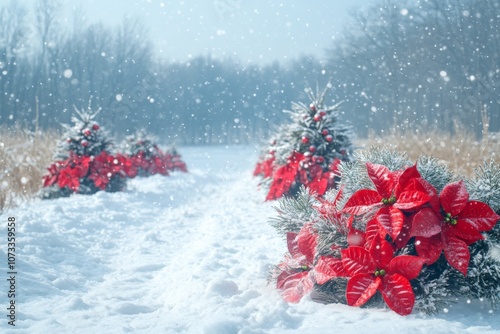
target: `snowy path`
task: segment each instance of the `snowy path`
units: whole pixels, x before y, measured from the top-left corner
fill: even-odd
[[[18,222],[18,319],[15,333],[288,333],[342,332],[359,334],[369,328],[371,333],[409,332],[416,333],[500,333],[500,321],[496,312],[490,312],[487,303],[473,302],[468,309],[464,306],[450,307],[448,312],[437,316],[413,315],[404,318],[384,309],[362,309],[339,305],[323,305],[314,303],[307,298],[297,305],[288,305],[282,301],[272,285],[266,285],[269,267],[281,261],[286,245],[268,224],[268,218],[275,215],[272,204],[263,202],[264,194],[256,190],[257,181],[249,174],[257,155],[251,147],[183,148],[181,152],[190,169],[190,174],[176,173],[170,177],[159,176],[132,180],[126,193],[101,193],[91,196],[79,196],[49,201],[36,201],[0,216],[4,222],[7,216],[15,216]],[[0,291],[3,295],[7,288],[2,278]],[[8,328],[5,319],[0,323],[0,329]]]

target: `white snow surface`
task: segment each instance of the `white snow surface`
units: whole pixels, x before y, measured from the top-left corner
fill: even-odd
[[[5,277],[0,282],[1,308],[0,332],[26,333],[331,333],[500,333],[500,312],[491,308],[489,302],[458,300],[437,315],[413,314],[404,318],[385,308],[356,308],[338,304],[322,305],[306,297],[298,304],[287,304],[268,280],[269,270],[282,259],[286,251],[286,243],[268,223],[269,218],[275,216],[274,202],[264,202],[265,195],[251,173],[257,158],[258,148],[247,146],[183,147],[179,150],[191,171],[187,173],[175,172],[170,177],[156,176],[130,180],[127,191],[122,193],[98,193],[91,196],[79,195],[53,200],[36,200],[1,214],[0,220],[7,223],[7,217],[15,217],[17,224],[16,295],[17,317],[15,329],[7,324],[7,283]],[[1,236],[2,278],[7,276],[7,230],[4,222]]]

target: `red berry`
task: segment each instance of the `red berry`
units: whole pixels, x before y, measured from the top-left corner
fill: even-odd
[[[312,103],[311,102],[310,106],[309,106],[312,111],[315,111],[316,110],[316,106]]]
[[[84,128],[83,133],[85,136],[90,136],[91,134],[91,130],[89,129],[85,129]]]
[[[322,134],[326,136],[329,132],[327,129],[323,129],[322,132]]]
[[[98,128],[100,128],[98,124],[94,124],[92,127],[93,130],[96,131],[100,129]]]
[[[312,144],[309,148],[310,153],[311,152],[315,152],[316,151],[316,147],[313,145]]]
[[[321,120],[321,116],[318,114],[316,114],[313,118],[313,119],[315,122],[319,122]]]
[[[81,144],[82,146],[87,147],[89,143],[87,142],[89,141],[83,140],[82,139]]]
[[[65,141],[67,141],[67,143],[71,143],[72,140],[69,138]]]
[[[307,137],[302,137],[302,143],[307,144],[309,142],[309,138]]]
[[[333,136],[329,135],[328,134],[325,138],[326,141],[331,142],[333,141]]]
[[[320,164],[324,162],[325,160],[323,156],[318,156],[316,160],[317,163],[321,163]]]
[[[311,152],[305,152],[304,155],[306,158],[310,158],[312,156]]]
[[[319,112],[320,116],[322,117],[326,115],[326,112],[322,110],[322,111]]]

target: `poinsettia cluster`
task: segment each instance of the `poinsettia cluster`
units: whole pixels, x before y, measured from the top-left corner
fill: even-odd
[[[336,181],[335,177],[340,159],[336,158],[328,165],[326,170],[319,163],[314,163],[311,159],[311,155],[309,155],[294,151],[287,161],[285,165],[279,166],[273,165],[275,159],[271,158],[260,163],[256,167],[253,175],[257,175],[260,170],[263,176],[272,178],[266,200],[273,200],[281,197],[285,195],[291,195],[297,192],[298,187],[302,185],[307,187],[312,191],[320,196],[324,195],[327,190],[335,187]]]
[[[187,172],[187,166],[175,149],[163,152],[157,144],[154,137],[145,133],[145,131],[139,131],[134,135],[128,136],[122,146],[125,154],[130,157],[132,164],[137,168],[139,176],[147,176],[156,174],[169,175],[169,171],[180,171]]]
[[[48,174],[43,177],[43,187],[57,187],[60,192],[65,194],[74,193],[90,194],[101,190],[114,191],[123,190],[124,183],[119,180],[128,177],[133,177],[137,174],[137,170],[132,164],[130,159],[122,155],[113,156],[103,150],[98,156],[81,156],[71,152],[67,159],[57,161],[48,168]]]
[[[332,201],[319,198],[314,208],[317,214],[316,221],[307,221],[298,232],[291,231],[286,234],[289,253],[283,262],[278,265],[277,286],[286,301],[297,302],[305,295],[316,288],[327,292],[329,284],[337,280],[344,286],[344,299],[347,304],[353,306],[362,306],[378,294],[392,310],[401,315],[407,315],[412,312],[420,286],[426,282],[416,282],[431,276],[437,278],[446,271],[455,271],[466,278],[471,257],[470,247],[484,238],[483,232],[492,230],[500,218],[486,203],[470,199],[464,181],[450,182],[440,192],[418,172],[417,165],[392,172],[386,166],[367,162],[365,168],[373,187],[356,190],[346,199],[340,190]],[[421,275],[425,271],[434,271],[434,275]],[[500,276],[495,283],[500,287]]]
[[[285,196],[295,196],[301,186],[306,186],[320,196],[324,195],[327,190],[335,187],[337,168],[340,161],[349,161],[352,145],[350,141],[351,132],[349,127],[338,124],[339,110],[339,104],[332,106],[325,106],[324,101],[327,88],[322,92],[314,95],[310,89],[306,90],[312,102],[308,106],[302,103],[292,103],[292,111],[288,111],[293,122],[280,127],[275,135],[272,143],[261,157],[254,170],[254,176],[260,176],[264,179],[260,184],[270,187],[265,200],[272,200]]]

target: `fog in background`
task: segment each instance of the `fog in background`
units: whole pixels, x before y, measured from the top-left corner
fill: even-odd
[[[329,81],[332,87],[328,102],[343,101],[343,121],[353,123],[356,134],[363,136],[371,132],[403,131],[409,128],[453,132],[459,122],[480,137],[487,126],[490,131],[499,131],[500,121],[498,85],[500,80],[500,0],[443,0],[409,1],[381,0],[324,1],[288,3],[234,0],[194,1],[62,1],[53,0],[0,1],[0,124],[34,129],[60,129],[61,123],[69,123],[73,108],[102,108],[98,120],[118,137],[142,128],[160,136],[163,141],[179,144],[202,144],[254,142],[267,137],[276,125],[287,120],[282,109],[289,109],[292,101],[308,103],[303,90],[308,86],[323,88]]]

